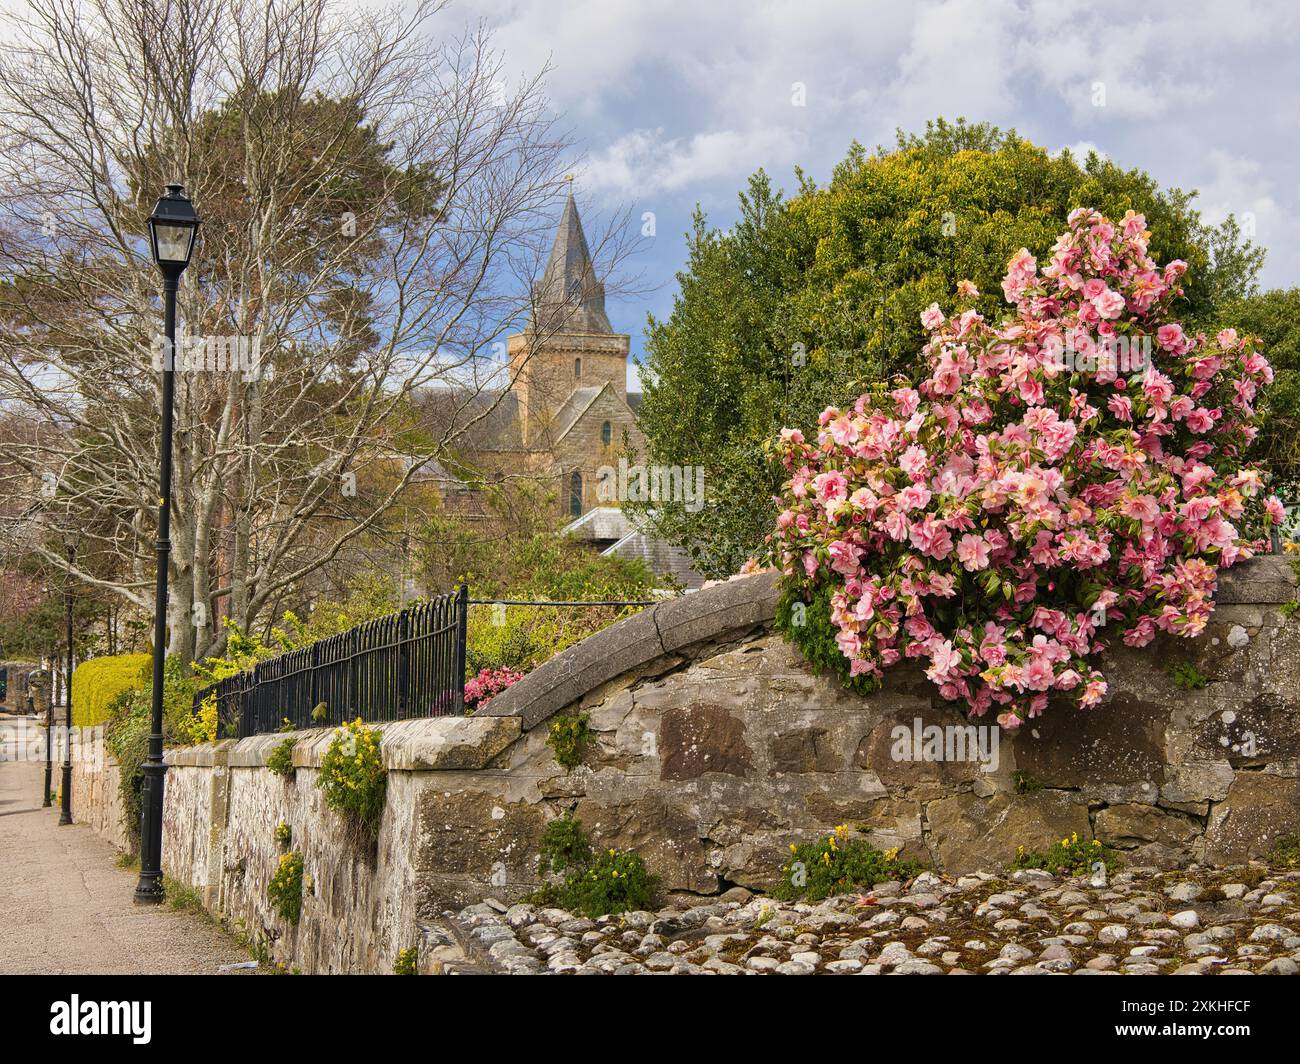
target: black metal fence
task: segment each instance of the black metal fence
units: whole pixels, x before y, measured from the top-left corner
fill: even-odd
[[[459,715],[464,712],[465,653],[468,600],[467,587],[451,592],[294,651],[263,661],[253,668],[202,690],[195,697],[195,711],[208,696],[216,695],[220,737],[241,737],[278,730],[287,723],[296,729],[339,725],[346,720],[386,721],[426,716]]]

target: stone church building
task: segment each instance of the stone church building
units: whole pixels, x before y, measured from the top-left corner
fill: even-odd
[[[528,476],[554,490],[557,519],[567,522],[564,529],[605,553],[642,558],[657,574],[670,575],[689,588],[702,583],[683,552],[642,532],[623,514],[619,498],[610,498],[610,471],[630,453],[644,454],[644,438],[636,421],[640,395],[626,390],[630,335],[615,332],[606,311],[604,286],[597,277],[573,193],[568,194],[542,278],[532,293],[533,314],[525,331],[507,338],[510,387],[476,395],[470,409],[473,425],[463,435],[462,454],[465,464],[488,476]],[[427,478],[436,481],[448,507],[472,515],[478,493],[440,467]]]

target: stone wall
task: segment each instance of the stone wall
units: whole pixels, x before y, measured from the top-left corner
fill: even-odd
[[[770,574],[738,579],[653,607],[563,652],[499,697],[478,717],[402,721],[381,726],[390,789],[377,844],[361,844],[321,801],[316,779],[329,730],[296,733],[292,781],[269,772],[265,758],[286,736],[264,736],[168,752],[164,858],[166,872],[201,889],[208,908],[267,945],[277,962],[309,972],[389,971],[398,950],[417,941],[420,924],[489,895],[510,902],[535,889],[538,838],[549,819],[574,811],[598,843],[640,851],[668,895],[710,895],[737,884],[761,890],[774,882],[793,842],[807,841],[843,822],[950,875],[1006,865],[1019,845],[1037,849],[1073,832],[1117,846],[1134,866],[1238,862],[1268,852],[1277,833],[1300,830],[1300,618],[1287,619],[1280,607],[1297,596],[1292,572],[1277,559],[1260,559],[1225,576],[1213,622],[1201,638],[1116,651],[1104,665],[1112,694],[1089,712],[1058,705],[978,759],[908,760],[914,727],[952,728],[952,739],[969,737],[967,720],[942,701],[915,667],[891,670],[884,691],[862,698],[813,673],[771,627],[777,589]],[[289,823],[310,883],[297,928],[273,915],[265,889],[282,851],[273,834],[279,822]],[[588,712],[592,736],[582,763],[570,771],[558,766],[545,740],[555,713]],[[1179,662],[1192,663],[1210,682],[1200,690],[1181,690],[1170,674]]]
[[[71,810],[74,822],[87,825],[121,849],[127,849],[127,835],[122,823],[122,806],[119,790],[120,775],[117,764],[108,756],[103,744],[103,725],[80,730],[80,745],[87,755],[72,758]]]

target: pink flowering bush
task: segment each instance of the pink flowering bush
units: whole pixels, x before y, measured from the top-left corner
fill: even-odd
[[[963,306],[978,293],[963,281],[952,317],[933,304],[922,314],[930,373],[918,386],[881,384],[847,410],[825,409],[815,444],[787,428],[776,449],[790,475],[768,551],[786,579],[779,621],[815,664],[834,666],[855,688],[873,687],[888,665],[918,657],[944,698],[962,701],[977,717],[993,709],[1006,729],[1042,713],[1054,691],[1089,706],[1103,698],[1107,685],[1094,661],[1112,638],[1140,647],[1162,632],[1191,637],[1202,631],[1212,611],[1218,571],[1252,555],[1283,511],[1275,498],[1263,498],[1264,476],[1242,458],[1255,433],[1253,401],[1273,373],[1254,340],[1225,329],[1213,338],[1188,334],[1170,314],[1186,264],[1173,260],[1162,269],[1148,257],[1144,217],[1130,212],[1116,224],[1091,209],[1078,209],[1042,269],[1026,249],[1011,259],[1002,290],[1015,312],[996,325]],[[1150,349],[1146,365],[1108,356]]]
[[[524,673],[507,667],[491,668],[485,667],[473,678],[465,683],[464,690],[464,704],[467,709],[475,709],[484,707],[493,697],[523,678]]]

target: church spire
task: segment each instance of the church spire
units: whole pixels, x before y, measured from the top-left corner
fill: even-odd
[[[543,327],[566,333],[591,333],[612,334],[613,330],[606,313],[604,286],[597,279],[572,190],[572,177],[569,177],[569,190],[546,268],[541,281],[535,290],[536,314]]]

